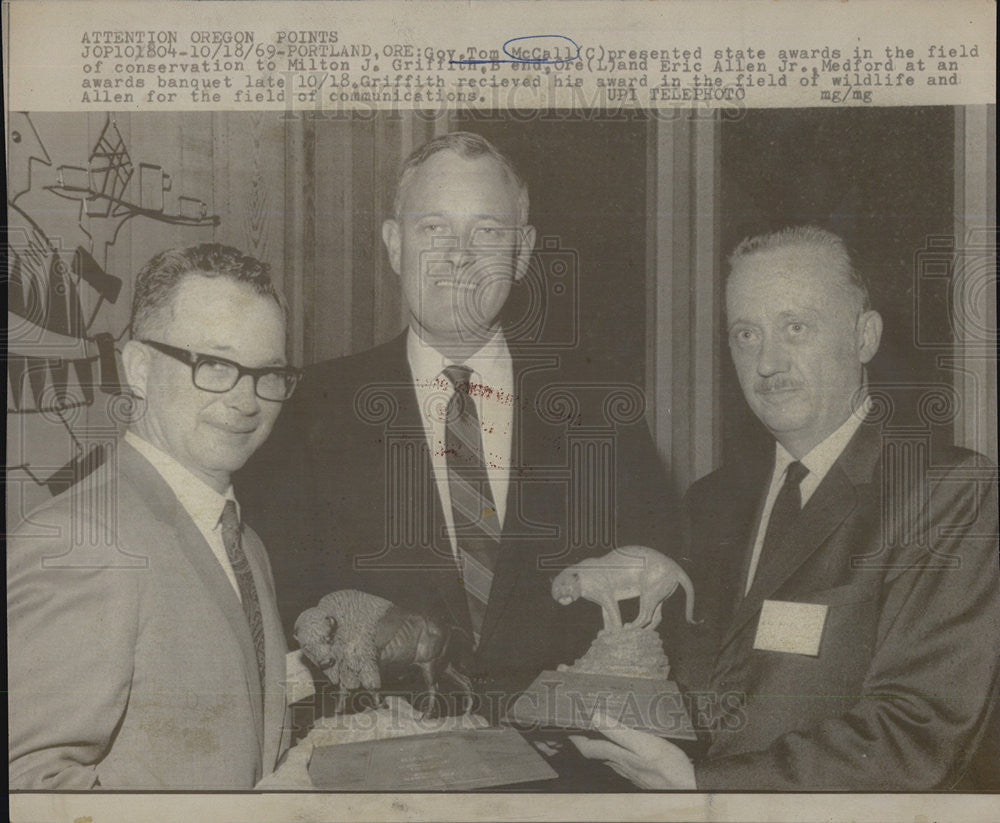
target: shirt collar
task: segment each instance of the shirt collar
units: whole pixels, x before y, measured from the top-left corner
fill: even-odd
[[[123,438],[149,461],[172,490],[183,507],[202,531],[212,531],[217,527],[227,500],[233,500],[237,506],[237,516],[242,515],[231,484],[222,495],[198,477],[171,456],[129,429]]]
[[[840,456],[869,413],[871,406],[870,398],[866,398],[862,404],[848,416],[847,420],[837,429],[799,460],[808,469],[812,480],[817,483],[823,479]],[[775,477],[781,476],[788,465],[797,459],[779,443],[776,443],[775,470]]]
[[[460,365],[465,365],[473,371],[476,378],[472,381],[507,391],[511,391],[513,379],[512,359],[503,332],[498,328],[479,350]],[[415,383],[419,386],[432,384],[438,379],[445,367],[457,364],[442,354],[431,345],[421,340],[411,327],[407,336],[407,357]]]

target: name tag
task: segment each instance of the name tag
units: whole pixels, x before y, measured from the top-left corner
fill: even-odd
[[[755,649],[813,656],[818,656],[823,629],[828,609],[828,605],[769,600],[764,600],[753,648]]]

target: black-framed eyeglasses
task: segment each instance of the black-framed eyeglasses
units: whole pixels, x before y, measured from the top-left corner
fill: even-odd
[[[193,384],[198,388],[213,393],[224,393],[232,390],[244,375],[252,376],[255,394],[261,399],[279,402],[288,400],[302,376],[302,370],[289,366],[251,368],[219,356],[195,352],[149,339],[141,339],[140,342],[191,367]]]

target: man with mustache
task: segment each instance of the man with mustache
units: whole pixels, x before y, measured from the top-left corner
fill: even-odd
[[[128,431],[95,472],[30,515],[9,539],[7,557],[10,786],[19,789],[247,790],[272,771],[287,745],[284,639],[279,620],[267,555],[257,536],[244,524],[229,478],[265,440],[300,374],[287,364],[285,347],[286,303],[271,282],[267,265],[228,246],[205,244],[156,254],[135,277],[130,339],[122,354],[125,376],[136,398]]]
[[[668,538],[668,484],[642,417],[642,398],[628,411],[612,403],[616,391],[639,391],[571,366],[564,350],[546,348],[503,327],[499,316],[511,293],[527,276],[536,230],[528,223],[529,189],[511,161],[480,135],[458,131],[435,139],[415,150],[401,166],[393,215],[384,222],[382,237],[408,307],[408,329],[386,344],[354,356],[313,366],[270,443],[243,472],[241,492],[253,500],[257,526],[271,551],[286,628],[290,631],[298,614],[335,589],[357,588],[450,625],[456,647],[466,647],[464,664],[480,692],[492,692],[491,703],[476,710],[495,717],[508,699],[544,669],[579,658],[600,627],[600,611],[585,604],[562,607],[550,597],[551,579],[566,565],[625,543],[656,544]]]
[[[575,739],[584,755],[603,760],[641,787],[687,789],[906,791],[969,787],[971,754],[981,743],[995,771],[997,741],[983,738],[1000,671],[1000,587],[995,466],[979,454],[955,447],[931,448],[920,437],[898,450],[868,392],[865,367],[879,347],[883,320],[870,306],[867,289],[840,238],[816,227],[800,227],[744,240],[731,255],[726,300],[730,350],[747,403],[776,441],[770,461],[720,470],[694,484],[685,500],[689,540],[686,551],[705,624],[688,630],[684,651],[673,654],[674,674],[692,690],[693,703],[716,716],[706,751],[693,762],[672,743],[609,722],[608,741]]]

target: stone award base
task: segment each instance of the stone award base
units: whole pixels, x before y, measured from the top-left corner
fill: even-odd
[[[541,728],[600,730],[600,725],[593,715],[599,709],[623,725],[669,738],[692,740],[696,737],[677,685],[668,679],[669,664],[656,630],[628,627],[601,630],[586,654],[571,666],[560,666],[558,671],[544,671],[517,699],[507,713],[506,719],[511,723]]]

